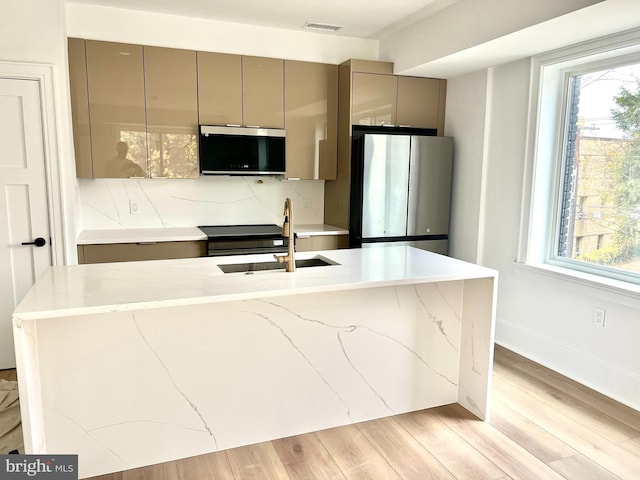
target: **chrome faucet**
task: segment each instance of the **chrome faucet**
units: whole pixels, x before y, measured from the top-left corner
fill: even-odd
[[[279,263],[286,263],[286,272],[295,272],[294,243],[294,237],[293,214],[292,202],[290,198],[286,198],[284,205],[284,220],[282,232],[282,236],[288,238],[288,248],[287,255],[273,255]]]

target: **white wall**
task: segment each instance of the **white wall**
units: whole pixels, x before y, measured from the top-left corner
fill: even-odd
[[[481,202],[483,186],[483,172],[485,161],[484,149],[486,129],[486,107],[489,72],[484,70],[453,78],[448,81],[447,88],[445,127],[445,135],[454,137],[454,153],[449,241],[449,255],[467,261],[478,262],[479,233],[481,218]]]
[[[530,63],[527,59],[451,80],[448,95],[480,100],[487,85],[485,158],[474,158],[479,162],[483,160],[484,177],[478,175],[479,166],[466,169],[455,181],[457,211],[453,221],[463,223],[460,217],[469,216],[468,222],[475,221],[474,203],[477,191],[481,188],[484,205],[481,209],[478,256],[480,263],[500,271],[498,298],[496,340],[501,344],[635,408],[640,410],[640,299],[636,296],[623,294],[516,264],[519,239],[522,198],[525,188],[523,177],[525,158],[530,76]],[[452,115],[448,113],[447,127],[451,133],[468,127],[466,118],[459,113]],[[594,305],[606,308],[606,327],[602,329],[591,324]],[[466,240],[454,251],[466,254]],[[472,130],[477,141],[481,136],[481,127]],[[464,184],[473,194],[461,193],[459,186]],[[464,182],[475,182],[476,187],[470,187]],[[474,108],[472,116],[481,118]],[[487,74],[492,81],[487,84]],[[529,199],[525,197],[525,209]]]
[[[507,0],[459,0],[456,3],[382,40],[381,45],[381,60],[394,60],[396,72],[408,72],[415,75],[420,66],[457,54],[516,32],[525,32],[532,27],[598,3],[607,3],[602,0],[538,0],[534,2]],[[511,38],[511,43],[517,44],[518,48],[512,52],[510,58],[518,58],[518,52],[529,52],[534,43],[527,37],[528,45],[519,44],[517,38]],[[538,42],[548,42],[549,36],[534,39]],[[420,45],[424,48],[406,48],[410,45]],[[482,52],[482,55],[493,56],[494,52]],[[509,45],[499,45],[504,49],[509,50]]]
[[[73,37],[167,47],[250,55],[338,64],[350,58],[378,59],[379,42],[375,40],[254,26],[165,14],[146,13],[138,11],[71,3],[67,5],[68,35]]]
[[[67,52],[65,32],[65,0],[4,0],[1,5],[0,16],[0,62],[28,63],[54,65],[54,96],[47,99],[47,108],[53,109],[56,122],[55,129],[47,132],[50,137],[49,145],[54,150],[48,153],[56,158],[60,168],[48,172],[52,179],[50,194],[56,196],[56,200],[62,211],[57,210],[50,221],[55,224],[55,231],[64,232],[64,238],[54,238],[55,241],[64,243],[63,260],[67,262],[75,262],[76,257],[75,240],[75,169],[73,151],[70,108],[68,89]]]

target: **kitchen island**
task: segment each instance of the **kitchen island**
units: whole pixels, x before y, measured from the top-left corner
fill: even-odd
[[[224,257],[53,267],[39,279],[15,312],[13,317],[26,453],[79,453],[80,477],[87,477],[430,407],[457,402],[482,419],[488,419],[497,278],[495,271],[410,247],[383,247],[299,254],[298,258],[320,257],[331,265],[296,269],[294,273],[271,271],[224,274],[218,265],[271,261],[271,255]]]

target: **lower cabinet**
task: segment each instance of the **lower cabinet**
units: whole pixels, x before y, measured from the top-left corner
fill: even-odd
[[[333,250],[341,248],[348,248],[348,235],[323,235],[319,236],[298,236],[296,240],[296,252],[304,252],[322,250]]]
[[[192,258],[206,256],[206,241],[175,241],[173,242],[138,243],[99,244],[83,245],[78,245],[78,263],[83,264],[116,262],[169,259]]]

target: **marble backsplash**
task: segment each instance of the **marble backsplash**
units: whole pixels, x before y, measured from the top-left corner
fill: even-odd
[[[79,179],[80,225],[81,230],[91,230],[139,228],[188,227],[200,225],[231,224],[282,223],[284,198],[291,197],[294,208],[294,221],[299,224],[320,224],[324,222],[324,181],[285,181],[270,177],[252,177],[212,176],[193,179]],[[132,207],[137,205],[138,213],[132,213]]]

